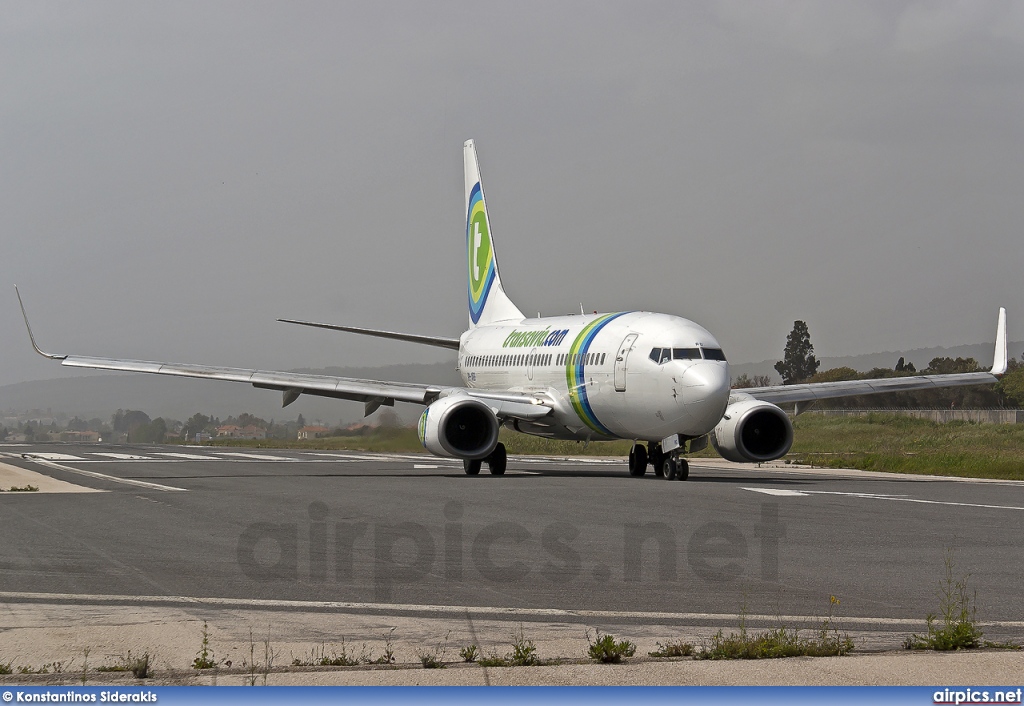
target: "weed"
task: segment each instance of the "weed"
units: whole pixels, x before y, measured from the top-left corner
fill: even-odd
[[[255,658],[256,644],[251,627],[249,633],[249,660],[243,659],[242,666],[245,671],[245,675],[243,679],[243,684],[249,686],[256,686],[258,676],[262,676],[262,685],[266,687],[268,678],[278,654],[271,646],[268,627],[268,636],[261,641],[264,649],[263,662],[259,663]]]
[[[955,566],[955,556],[953,548],[949,548],[944,559],[945,577],[939,581],[938,594],[942,622],[940,626],[936,625],[937,615],[931,614],[927,615],[927,636],[912,635],[903,643],[906,649],[943,651],[978,648],[982,645],[982,632],[976,625],[976,593],[972,595],[968,587],[970,574],[965,574],[959,578],[954,578]]]
[[[87,681],[88,665],[88,658],[91,650],[88,646],[83,649],[82,675],[81,677],[82,685],[85,686]]]
[[[6,492],[38,492],[40,487],[29,485],[19,487],[15,486],[11,486]],[[0,492],[4,492],[1,488]]]
[[[341,639],[341,653],[332,651],[329,655],[326,650],[326,643],[321,643],[320,647],[315,647],[311,649],[309,659],[294,658],[292,662],[292,666],[356,666],[361,663],[354,653],[349,653],[344,637]]]
[[[208,628],[207,622],[204,619],[201,635],[201,648],[194,660],[192,667],[197,670],[213,668],[217,666],[213,650],[210,647]]]
[[[445,668],[444,658],[446,654],[448,641],[451,633],[450,630],[439,644],[432,650],[428,652],[418,652],[417,654],[423,667],[427,669]]]
[[[48,674],[50,673],[59,674],[63,673],[64,667],[64,661],[55,661],[57,662],[47,663],[38,668],[34,668],[28,665],[20,666],[16,670],[18,674]]]
[[[138,679],[145,679],[153,676],[152,663],[152,657],[148,651],[140,655],[135,655],[129,650],[126,654],[119,657],[116,663],[109,665],[101,665],[95,669],[99,672],[130,672]]]
[[[693,644],[680,640],[663,643],[657,643],[657,650],[648,653],[652,657],[664,658],[683,657],[693,656],[694,652],[694,648]]]
[[[487,667],[503,667],[510,666],[509,660],[505,657],[500,656],[493,652],[491,655],[484,657],[479,657],[477,662],[480,666]]]
[[[459,654],[463,661],[469,663],[476,662],[479,657],[479,651],[477,645],[471,643],[471,645],[461,648]]]
[[[513,650],[502,657],[493,652],[488,657],[477,657],[477,663],[484,667],[521,666],[538,666],[544,663],[536,656],[536,647],[533,641],[525,637],[523,626],[520,624],[519,629],[512,632],[510,645]]]
[[[0,675],[9,675],[13,673],[13,660],[5,663],[0,663]]]
[[[585,633],[588,643],[588,655],[593,659],[605,663],[620,663],[623,657],[632,657],[636,651],[636,645],[626,640],[616,642],[614,636],[609,634],[602,635],[598,629],[595,637],[592,641],[588,628]]]
[[[382,634],[385,644],[385,648],[383,654],[373,662],[376,664],[393,664],[396,660],[393,641],[393,635],[396,629],[394,626],[386,632]]]
[[[518,631],[514,631],[512,635],[512,652],[508,660],[512,666],[536,666],[542,664],[536,654],[536,648],[533,641],[525,637],[523,626],[520,624]]]
[[[839,656],[847,654],[855,648],[852,641],[844,632],[841,636],[833,622],[833,611],[840,602],[835,596],[831,596],[829,614],[824,621],[816,639],[801,638],[797,629],[790,629],[783,625],[758,633],[752,634],[748,632],[745,620],[745,610],[741,614],[739,633],[730,633],[727,637],[721,629],[707,641],[703,643],[700,649],[694,656],[698,659],[759,659],[801,656]]]

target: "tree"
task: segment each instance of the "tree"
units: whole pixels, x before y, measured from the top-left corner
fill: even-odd
[[[196,413],[186,421],[183,430],[183,436],[186,438],[192,438],[196,434],[204,431],[212,422],[212,418],[200,413]]]
[[[306,422],[304,416],[300,413],[297,418],[297,424],[300,429],[306,426]]]
[[[819,366],[819,362],[813,355],[814,348],[810,341],[809,331],[805,322],[796,320],[792,330],[788,337],[784,352],[784,359],[776,363],[774,368],[782,377],[784,384],[791,384],[806,380],[815,374]]]
[[[771,386],[771,377],[768,375],[755,375],[752,377],[745,373],[733,380],[732,389],[739,389],[761,387],[767,387]]]
[[[112,424],[114,432],[133,432],[136,428],[150,423],[151,419],[146,413],[136,410],[124,410],[118,409],[113,416]]]

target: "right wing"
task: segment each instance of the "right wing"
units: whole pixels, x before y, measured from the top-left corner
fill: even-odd
[[[996,383],[1007,370],[1006,315],[1004,307],[999,309],[993,368],[987,372],[911,376],[903,377],[818,383],[808,383],[752,388],[742,388],[732,391],[737,396],[743,395],[776,404],[809,402],[825,399],[894,392]]]
[[[551,401],[537,395],[508,391],[418,384],[299,373],[212,366],[45,353],[37,344],[18,291],[19,301],[32,346],[41,356],[60,361],[62,365],[70,367],[133,372],[247,383],[259,388],[277,390],[283,392],[283,405],[287,406],[304,394],[364,402],[364,414],[370,414],[382,405],[391,406],[397,401],[428,405],[441,397],[462,394],[485,401],[499,418],[513,418],[525,420],[538,420],[552,413]]]

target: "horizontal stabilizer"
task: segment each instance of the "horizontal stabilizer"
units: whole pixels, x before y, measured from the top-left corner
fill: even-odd
[[[387,331],[314,322],[286,319],[278,319],[278,321],[300,325],[372,336],[451,349],[458,350],[460,343],[459,339]]]

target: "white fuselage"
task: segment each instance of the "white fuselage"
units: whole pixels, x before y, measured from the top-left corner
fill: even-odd
[[[514,422],[513,427],[521,431],[554,438],[593,439],[623,438],[657,441],[676,433],[691,439],[710,432],[723,417],[731,391],[728,365],[715,338],[705,328],[681,317],[647,312],[627,312],[614,314],[562,316],[512,321],[474,327],[462,335],[457,369],[469,388],[531,392],[552,402],[555,414],[539,423]]]

